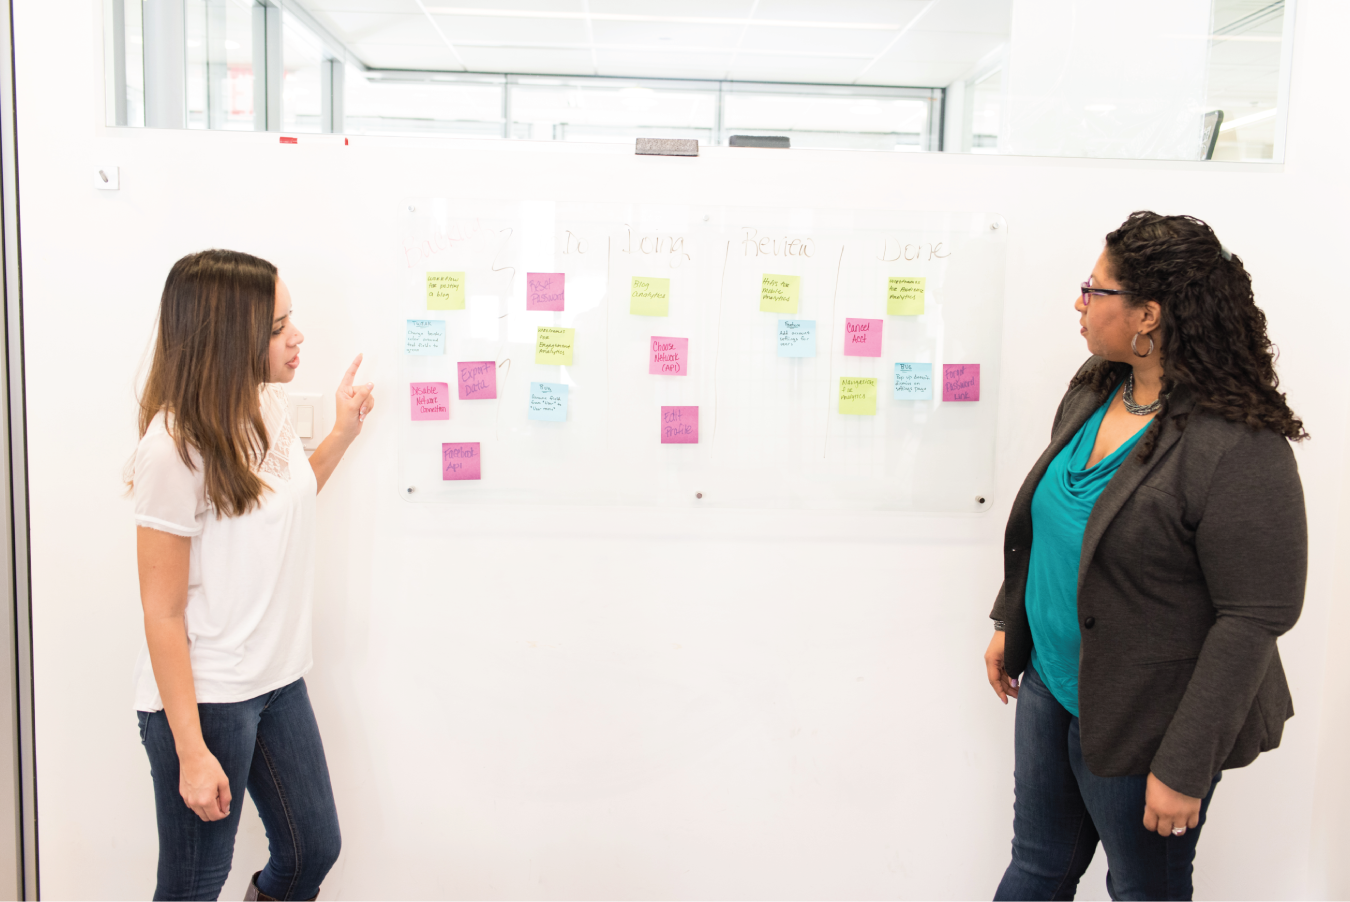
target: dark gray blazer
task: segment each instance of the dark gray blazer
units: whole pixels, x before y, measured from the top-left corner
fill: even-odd
[[[1081,642],[1079,688],[1081,743],[1090,771],[1102,777],[1153,773],[1172,790],[1202,798],[1219,770],[1243,766],[1279,744],[1285,720],[1294,714],[1275,639],[1293,626],[1300,613],[1305,592],[1307,544],[1304,498],[1289,441],[1271,430],[1255,430],[1196,407],[1181,389],[1169,401],[1169,413],[1150,460],[1140,462],[1143,440],[1120,467],[1093,508],[1084,536],[1078,575],[1078,606]],[[990,617],[1006,622],[1005,665],[1010,675],[1019,676],[1027,666],[1033,642],[1024,606],[1032,533],[1031,498],[1050,464],[1102,402],[1084,385],[1068,390],[1054,419],[1050,444],[1030,472],[1014,501],[1005,536],[1005,576]],[[1170,420],[1177,413],[1188,414],[1184,430]]]

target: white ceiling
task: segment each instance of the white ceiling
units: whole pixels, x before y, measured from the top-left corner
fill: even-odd
[[[1008,39],[1012,0],[699,0],[656,2],[652,0],[300,0],[301,5],[370,68],[390,69],[723,79],[762,81],[941,87],[967,74],[976,63]]]

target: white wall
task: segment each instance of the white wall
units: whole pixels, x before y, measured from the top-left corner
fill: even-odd
[[[73,5],[18,0],[16,8],[42,886],[45,898],[146,898],[153,886],[156,846],[150,779],[131,708],[129,672],[140,641],[132,524],[118,478],[136,440],[132,389],[167,268],[181,254],[212,245],[245,249],[276,261],[290,285],[308,340],[298,390],[330,390],[351,354],[363,348],[383,406],[322,497],[314,699],[328,748],[346,843],[324,898],[513,897],[979,898],[990,895],[1006,862],[1011,828],[1011,712],[992,699],[981,664],[1008,500],[1042,446],[1064,384],[1084,355],[1070,304],[1107,231],[1138,207],[1202,215],[1246,261],[1282,352],[1284,386],[1316,438],[1299,452],[1313,534],[1308,602],[1302,623],[1281,643],[1298,710],[1281,749],[1223,780],[1199,854],[1201,898],[1291,898],[1346,889],[1308,849],[1345,849],[1345,820],[1313,814],[1324,721],[1344,732],[1345,710],[1323,708],[1345,626],[1328,634],[1342,534],[1347,398],[1339,373],[1348,318],[1341,290],[1347,202],[1344,117],[1332,116],[1340,37],[1350,32],[1350,6],[1330,0],[1301,3],[1288,162],[1282,166],[1088,162],[1045,159],[714,149],[693,160],[638,158],[617,147],[360,139],[343,146],[279,145],[274,135],[104,129],[97,0]],[[1010,223],[1004,358],[998,509],[984,516],[594,509],[492,510],[466,521],[451,507],[406,505],[396,496],[394,418],[403,412],[394,359],[368,340],[388,327],[381,307],[395,286],[394,204],[405,194],[761,203],[788,193],[801,205],[1001,211]],[[226,898],[237,898],[266,853],[256,821],[246,820]],[[539,594],[531,562],[560,553],[574,579],[548,598]],[[687,594],[653,577],[672,557],[698,561],[695,589]],[[94,192],[90,169],[108,161],[122,166],[121,192]],[[1100,861],[1084,898],[1102,898]],[[861,544],[871,566],[853,566]]]

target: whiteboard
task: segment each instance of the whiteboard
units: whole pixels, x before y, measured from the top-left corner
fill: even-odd
[[[397,300],[387,321],[400,368],[399,491],[407,502],[469,504],[538,503],[823,508],[978,512],[992,507],[1007,223],[997,214],[537,201],[511,202],[414,197],[399,203]],[[527,276],[532,273],[562,274],[565,300],[562,311],[527,310]],[[573,329],[572,365],[535,362],[539,327]],[[669,279],[667,315],[637,315],[632,308],[633,279]],[[532,384],[566,386],[565,420],[530,418]],[[413,420],[412,386],[444,382],[450,395],[437,420]],[[762,309],[764,276],[797,277],[796,313]],[[814,323],[815,356],[781,356],[779,335],[785,321]],[[897,363],[931,367],[931,398],[896,398]],[[463,309],[428,309],[428,274],[451,273],[463,295]],[[893,278],[922,279],[922,310],[897,315],[887,301]],[[443,353],[406,353],[410,322],[444,331]],[[677,374],[650,373],[654,339],[679,338]],[[865,388],[875,379],[875,413],[841,412],[840,389]],[[496,376],[496,398],[460,397],[460,362],[479,362],[464,386],[483,388],[477,377]],[[472,457],[480,478],[446,479],[445,454]],[[683,407],[686,443],[662,442],[664,424]]]

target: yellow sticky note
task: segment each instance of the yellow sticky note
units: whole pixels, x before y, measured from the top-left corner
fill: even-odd
[[[798,310],[800,280],[799,276],[764,274],[762,279],[760,311],[784,314],[796,314]]]
[[[926,277],[890,277],[888,281],[887,306],[887,315],[920,315],[924,314],[926,281]]]
[[[841,377],[839,389],[839,413],[855,415],[875,415],[877,398],[877,378]]]
[[[428,310],[465,310],[465,272],[427,272],[426,277],[426,298]]]
[[[670,287],[670,279],[664,278],[634,277],[631,281],[630,313],[635,315],[652,316],[668,316]]]
[[[536,363],[548,365],[572,365],[575,328],[545,327],[538,327],[536,350]]]

